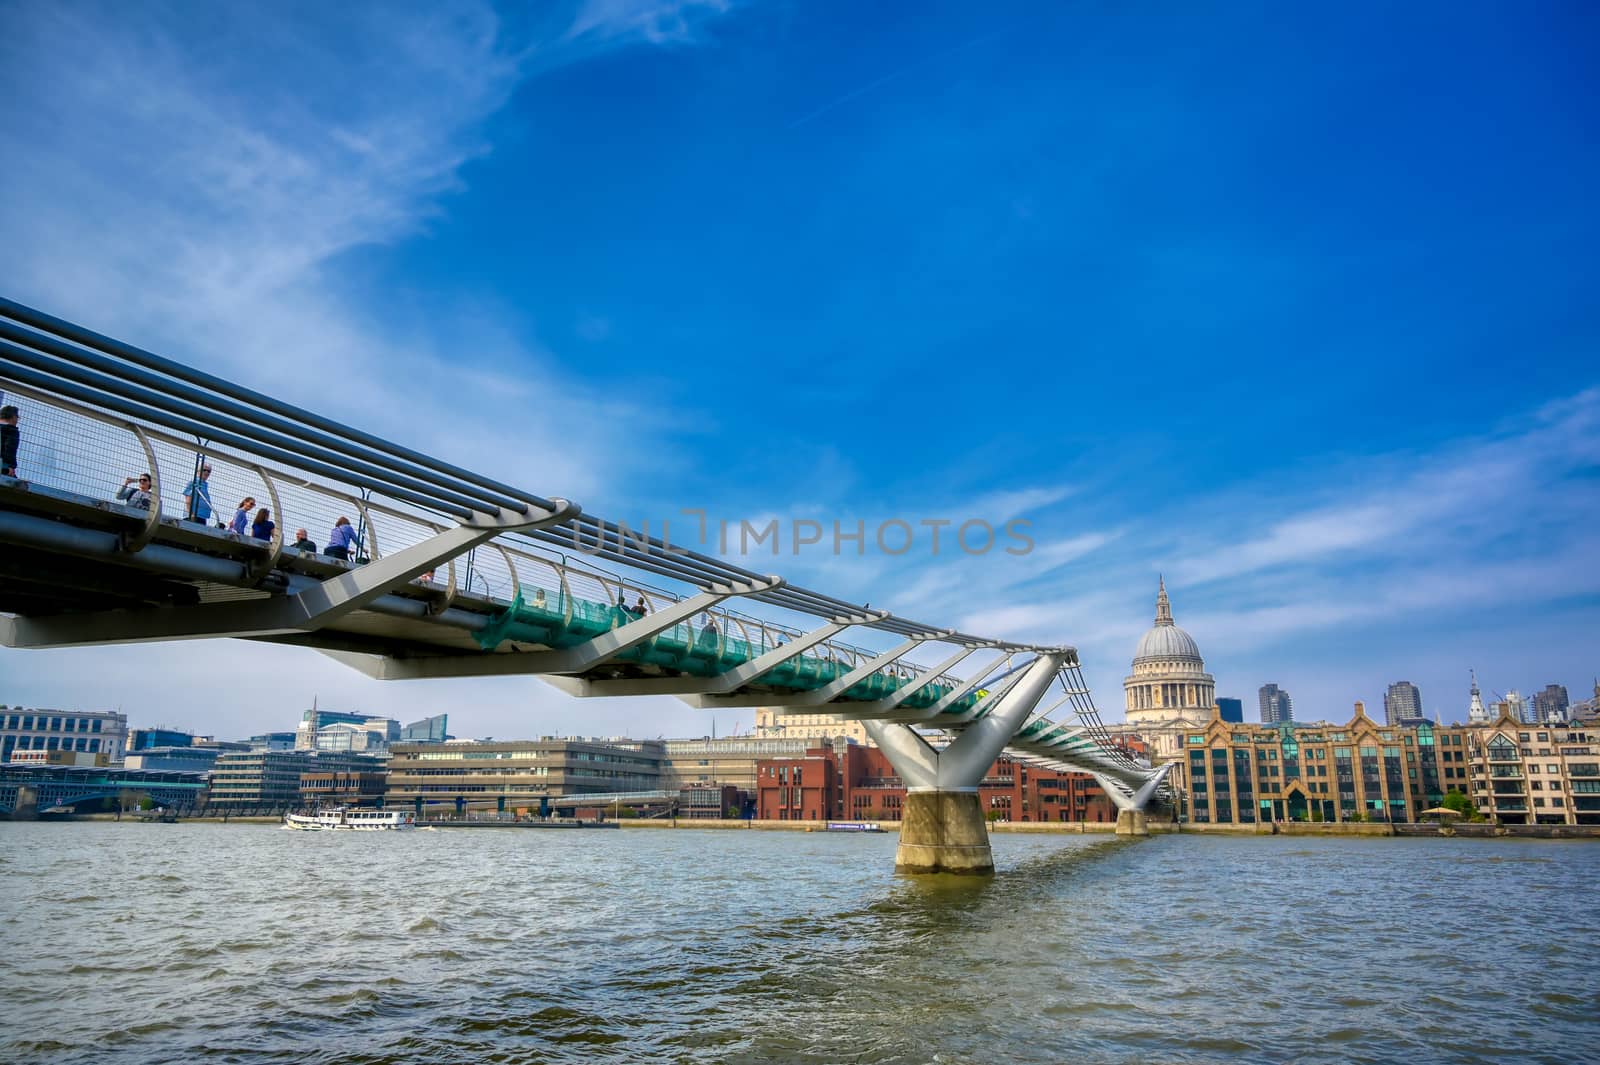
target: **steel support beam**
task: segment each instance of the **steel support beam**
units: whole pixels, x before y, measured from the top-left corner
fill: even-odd
[[[966,726],[944,749],[935,751],[917,732],[904,723],[865,719],[863,726],[883,750],[910,790],[973,791],[987,770],[1043,696],[1060,665],[1054,655],[1039,655],[1020,674],[1018,680],[990,714]]]
[[[780,578],[774,578],[755,586],[742,585],[697,595],[569,648],[523,652],[467,653],[392,657],[353,653],[335,648],[325,651],[337,660],[378,680],[399,680],[549,674],[573,674],[585,672],[732,597],[755,594],[782,582]]]
[[[1149,778],[1130,781],[1110,777],[1103,771],[1091,772],[1118,810],[1143,811],[1175,764],[1170,762],[1157,768]]]
[[[1012,659],[1013,653],[1006,653],[992,661],[987,666],[947,693],[933,704],[924,708],[901,711],[887,719],[909,723],[921,723],[938,724],[940,717],[963,698],[989,680],[998,666]],[[1011,685],[1006,683],[1011,677],[1002,677],[1001,683],[1004,687],[996,688],[1003,693]],[[990,691],[987,695],[993,695],[995,691]]]
[[[557,686],[584,697],[604,697],[649,695],[702,696],[732,692],[853,626],[879,620],[887,614],[871,614],[836,619],[758,657],[715,676],[702,678],[689,676],[661,679],[652,678],[580,681],[577,685],[569,686],[549,677]]]
[[[910,696],[957,665],[982,645],[967,646],[938,666],[920,673],[889,696],[872,702],[831,702],[824,704],[813,701],[813,693],[776,694],[766,693],[737,693],[719,696],[684,696],[685,701],[702,708],[772,707],[783,713],[821,710],[843,718],[885,713],[900,705]],[[935,634],[927,637],[916,637],[921,642],[939,642],[944,634]]]

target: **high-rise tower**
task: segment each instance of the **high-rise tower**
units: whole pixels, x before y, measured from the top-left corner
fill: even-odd
[[[1262,686],[1258,691],[1260,718],[1263,723],[1274,724],[1292,721],[1292,700],[1288,692],[1282,689],[1275,683],[1269,683]]]
[[[1413,726],[1424,721],[1419,689],[1412,683],[1402,680],[1389,685],[1384,697],[1385,719],[1387,724],[1400,727]]]

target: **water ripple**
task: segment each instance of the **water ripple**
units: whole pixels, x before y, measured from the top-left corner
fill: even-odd
[[[0,1060],[10,1063],[309,1062],[321,1065],[554,1061],[797,1062],[1367,1062],[1578,1061],[1600,1038],[1600,1005],[1589,964],[1600,941],[1600,916],[1586,903],[1600,870],[1600,846],[1501,840],[1403,840],[1168,837],[1142,842],[1078,836],[996,836],[1001,875],[992,881],[893,876],[893,839],[756,832],[444,832],[394,836],[303,835],[246,825],[0,824],[0,1017]]]

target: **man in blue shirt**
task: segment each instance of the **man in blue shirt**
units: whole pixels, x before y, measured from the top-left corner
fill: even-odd
[[[210,466],[204,464],[200,469],[198,477],[190,483],[183,493],[186,503],[186,520],[204,524],[209,522],[212,511],[208,480],[212,471]]]

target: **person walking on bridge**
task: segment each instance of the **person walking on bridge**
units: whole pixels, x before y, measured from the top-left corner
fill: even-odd
[[[0,408],[0,476],[17,477],[18,450],[20,442],[20,431],[18,427],[19,411],[15,405],[6,405]]]
[[[295,549],[302,551],[309,551],[316,554],[316,545],[309,537],[308,531],[303,528],[296,530],[296,539],[293,545]]]
[[[202,464],[197,475],[184,490],[183,494],[185,501],[185,520],[205,525],[209,523],[212,511],[209,483],[209,477],[212,471],[209,465]]]
[[[359,539],[347,516],[341,516],[337,520],[330,534],[329,541],[324,553],[331,557],[348,561],[350,557],[350,547],[359,545]]]

